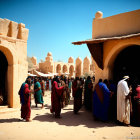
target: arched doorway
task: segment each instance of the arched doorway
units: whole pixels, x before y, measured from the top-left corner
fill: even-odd
[[[4,105],[8,104],[8,99],[6,98],[8,98],[7,83],[7,74],[8,66],[8,62],[4,54],[0,51],[0,96],[1,100],[0,101],[1,101],[0,105]]]
[[[69,68],[69,74],[70,72],[69,76],[72,77],[74,72],[74,66],[72,64]]]
[[[60,74],[61,72],[61,65],[59,63],[56,68],[56,72]]]
[[[67,66],[65,64],[63,67],[63,73],[66,73],[67,71]]]
[[[136,45],[132,45],[134,46],[129,46],[120,52],[116,58],[114,62],[114,69],[113,71],[114,79],[117,83],[124,75],[129,75],[132,82],[137,81],[139,81],[140,83],[140,67],[139,63],[140,57],[140,46]]]

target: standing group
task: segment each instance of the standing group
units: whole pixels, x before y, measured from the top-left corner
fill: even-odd
[[[123,79],[118,82],[118,85],[111,81],[99,79],[99,82],[93,87],[93,80],[89,75],[86,80],[85,80],[81,78],[77,77],[74,79],[68,79],[67,77],[61,76],[62,77],[55,76],[51,82],[51,107],[50,112],[54,114],[55,118],[60,118],[61,110],[63,108],[69,104],[70,102],[71,92],[72,90],[72,95],[74,99],[73,107],[73,111],[76,115],[80,109],[81,108],[83,103],[84,103],[85,107],[87,110],[92,110],[93,115],[96,120],[106,121],[109,120],[117,120],[123,124],[128,125],[130,125],[131,120],[137,124],[138,125],[140,125],[140,87],[138,84],[135,87],[129,84],[129,76],[124,76]],[[30,121],[31,107],[30,109],[31,103],[31,97],[30,95],[31,91],[29,86],[30,84],[30,79],[28,78],[25,83],[23,83],[21,87],[19,92],[21,103],[21,118],[26,119],[26,121]],[[43,83],[39,83],[37,77],[34,81],[34,95],[36,107],[37,107],[37,104],[41,104],[43,109],[44,106],[43,101]],[[84,102],[82,100],[84,97]]]
[[[31,79],[29,78],[27,78],[25,82],[21,85],[21,87],[19,91],[21,106],[21,118],[24,120],[28,121],[28,122],[32,120],[30,120],[31,112],[31,92],[33,92],[33,91],[30,90],[31,83]],[[40,82],[39,83],[38,78],[35,78],[34,80],[34,95],[36,107],[37,107],[37,104],[41,104],[43,109],[44,106],[43,95],[43,94]]]
[[[140,125],[140,87],[138,84],[134,86],[130,84],[130,80],[129,76],[124,76],[123,79],[118,82],[117,86],[111,81],[109,82],[106,80],[105,79],[103,83],[101,79],[100,79],[98,83],[95,86],[93,94],[93,114],[96,120],[97,119],[98,119],[102,121],[106,121],[110,119],[116,120],[120,123],[124,125],[130,126],[131,122],[135,123],[135,125]]]

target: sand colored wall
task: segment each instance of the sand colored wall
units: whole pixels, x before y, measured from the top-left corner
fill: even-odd
[[[47,55],[46,59],[45,57],[45,62],[43,62],[39,63],[39,70],[43,73],[47,74],[48,72],[53,73],[54,69],[54,66],[52,54],[49,52]]]
[[[92,72],[94,75],[95,70],[95,66],[94,62],[95,64],[93,57],[91,55],[91,59],[90,72]]]
[[[63,74],[64,73],[70,73],[70,77],[73,76],[74,76],[74,60],[71,56],[68,60],[68,63],[60,62],[55,62],[53,61],[53,57],[51,52],[50,51],[47,55],[47,56],[44,62],[39,63],[39,71],[40,71],[47,74],[48,73],[59,73],[59,75]]]
[[[11,107],[15,108],[19,106],[20,106],[20,102],[18,92],[22,83],[23,82],[24,82],[27,76],[28,71],[27,52],[27,47],[28,31],[29,33],[28,29],[26,29],[24,24],[21,23],[19,24],[15,22],[11,21],[7,19],[0,19],[0,51],[2,51],[6,57],[8,62],[7,80],[6,81],[7,85],[8,97],[8,103],[9,107]]]
[[[79,76],[83,75],[83,66],[82,61],[80,57],[79,56],[76,60],[75,65],[75,73],[76,77],[81,77]]]
[[[76,76],[76,72],[79,77],[86,73],[90,74],[91,75],[93,74],[94,70],[93,61],[92,63],[88,57],[85,57],[84,61],[82,61],[79,57],[77,58],[75,64],[74,61],[73,57],[69,57],[68,62],[69,63],[59,62],[55,62],[53,61],[53,57],[51,53],[49,52],[47,55],[47,56],[44,62],[39,63],[39,71],[47,74],[48,73],[59,73],[59,75],[66,73],[70,74],[69,75],[69,77],[74,77]],[[84,70],[84,73],[83,72]]]
[[[92,27],[92,38],[96,38],[107,37],[117,36],[131,34],[140,32],[140,10],[136,10],[134,11],[123,13],[116,15],[104,18],[101,17],[103,16],[101,12],[97,12],[95,15],[95,19],[93,20]]]
[[[54,66],[55,70],[54,68],[54,73],[59,73],[59,75],[66,73],[71,73],[71,76],[69,77],[74,76],[75,66],[74,68],[74,63],[70,63],[58,62],[54,62]]]
[[[37,65],[37,58],[35,57],[31,57],[31,60],[34,65]]]
[[[71,57],[68,59],[68,63],[74,63],[74,61],[73,57]]]
[[[92,38],[101,38],[105,37],[106,39],[107,37],[122,36],[132,34],[140,33],[140,10],[136,10],[134,11],[128,12],[104,18],[103,17],[103,13],[99,11],[95,14],[95,18],[93,19],[92,28]],[[103,46],[103,69],[100,69],[97,64],[93,59],[93,61],[95,68],[95,83],[97,83],[100,78],[105,79],[112,79],[113,77],[113,72],[114,62],[119,53],[124,49],[132,45],[140,45],[140,38],[138,35],[137,37],[125,38],[117,40],[112,40],[104,41]]]
[[[89,58],[87,57],[85,57],[83,63],[83,74],[88,73],[90,73],[90,65],[91,63]]]
[[[104,68],[103,70],[99,68],[95,61],[94,60],[95,70],[95,74],[96,80],[95,78],[95,83],[97,83],[100,78],[105,79],[112,79],[113,77],[113,72],[114,62],[119,53],[124,49],[130,46],[135,45],[140,45],[140,37],[134,37],[127,39],[115,40],[111,40],[104,43],[103,50],[104,54],[103,52],[103,62]]]

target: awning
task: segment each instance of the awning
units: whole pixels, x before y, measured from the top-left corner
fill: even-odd
[[[52,77],[55,76],[51,73],[49,74],[45,74],[35,70],[34,71],[37,76],[46,77]]]
[[[28,72],[28,76],[29,76],[33,77],[38,76],[30,73],[29,73]]]
[[[104,42],[111,40],[119,40],[128,39],[136,37],[140,37],[140,33],[135,33],[137,34],[122,35],[124,36],[109,37],[103,38],[91,39],[82,41],[72,42],[72,44],[76,45],[87,44],[89,50],[93,58],[96,62],[98,66],[102,69],[103,69],[103,50]]]
[[[116,40],[130,38],[138,36],[140,36],[140,33],[135,33],[137,34],[132,34],[120,36],[112,37],[108,37],[93,39],[84,40],[82,41],[72,42],[72,44],[76,45],[87,44],[91,44],[102,43],[109,40]]]
[[[60,73],[63,75],[67,75],[71,74],[66,72],[64,73]]]
[[[53,73],[47,72],[50,74],[54,76],[55,74],[55,76],[59,74],[57,73]]]

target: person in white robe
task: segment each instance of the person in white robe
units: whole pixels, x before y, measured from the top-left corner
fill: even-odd
[[[127,125],[131,124],[130,123],[130,97],[129,99],[131,91],[130,90],[128,86],[128,85],[127,81],[129,80],[129,76],[125,76],[124,76],[122,81],[121,79],[118,83],[117,88],[117,120]]]

